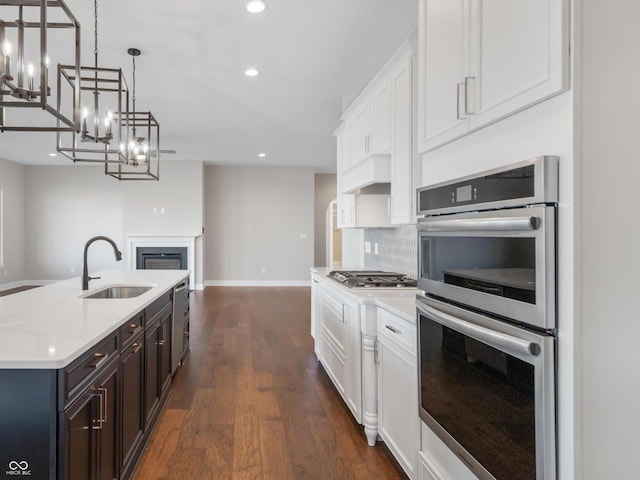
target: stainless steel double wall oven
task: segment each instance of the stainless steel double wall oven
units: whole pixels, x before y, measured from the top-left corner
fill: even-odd
[[[501,168],[417,190],[420,220],[418,226],[418,287],[426,293],[417,297],[417,316],[419,351],[419,395],[420,417],[479,478],[503,480],[552,480],[556,478],[556,242],[556,226],[558,186],[558,161],[556,157],[540,157]]]

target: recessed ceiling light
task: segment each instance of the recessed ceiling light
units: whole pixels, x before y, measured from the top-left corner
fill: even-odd
[[[247,3],[246,8],[248,12],[253,13],[260,13],[264,11],[266,9],[267,5],[265,1],[261,0],[252,0]]]
[[[266,157],[266,153],[261,152],[261,153],[258,154],[258,158],[259,157],[263,158]]]
[[[48,155],[51,157],[55,157],[58,155],[55,153],[49,153]]]
[[[253,77],[258,75],[259,73],[259,71],[257,69],[253,68],[249,68],[244,72],[246,76]]]

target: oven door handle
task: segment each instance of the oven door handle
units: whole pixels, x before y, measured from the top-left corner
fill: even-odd
[[[418,302],[417,308],[433,320],[441,324],[493,347],[503,351],[507,350],[514,353],[526,356],[537,356],[542,352],[539,344],[525,340],[480,326],[461,319],[441,311],[431,306]]]
[[[531,216],[513,217],[507,218],[493,217],[478,219],[424,219],[420,224],[420,230],[430,232],[507,232],[511,231],[515,232],[530,231],[537,230],[540,224],[539,218]]]

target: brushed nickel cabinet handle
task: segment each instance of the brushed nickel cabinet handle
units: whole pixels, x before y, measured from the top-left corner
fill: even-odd
[[[397,329],[392,326],[388,325],[385,325],[386,328],[396,334],[401,333],[401,331]]]
[[[475,113],[471,107],[469,106],[471,102],[469,100],[470,97],[469,92],[470,91],[469,86],[470,81],[475,81],[475,77],[470,76],[466,76],[468,77],[465,77],[464,88],[464,99],[465,113],[468,114],[473,114]]]
[[[461,103],[460,99],[461,95],[461,92],[464,93],[464,89],[465,83],[457,83],[456,86],[456,108],[457,110],[456,115],[458,120],[463,120],[466,118],[462,116],[461,116],[460,112],[461,108]]]

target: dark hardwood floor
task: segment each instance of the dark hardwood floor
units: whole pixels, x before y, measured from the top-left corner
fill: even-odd
[[[308,479],[329,480],[372,479],[381,480],[402,478],[380,445],[369,447],[361,427],[355,423],[315,358],[310,330],[310,290],[306,288],[207,287],[203,292],[193,292],[191,303],[191,353],[176,375],[166,407],[136,472],[135,480],[186,479],[210,480],[237,479],[288,480]]]

